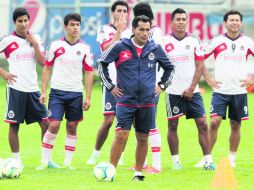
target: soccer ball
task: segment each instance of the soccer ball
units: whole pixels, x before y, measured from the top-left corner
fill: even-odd
[[[99,163],[99,164],[95,166],[94,171],[94,175],[97,179],[99,181],[109,182],[113,182],[116,175],[116,170],[114,166],[112,164],[104,162],[103,162]]]
[[[16,160],[12,159],[6,159],[5,163],[2,169],[2,173],[3,177],[10,178],[19,178],[19,176],[20,176],[22,172],[22,168],[21,168],[19,163]]]
[[[3,177],[3,175],[2,171],[5,164],[5,160],[1,158],[0,159],[0,179],[4,178]]]

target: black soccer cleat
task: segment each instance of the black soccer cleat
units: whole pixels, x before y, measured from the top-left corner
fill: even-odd
[[[138,176],[134,176],[132,180],[135,181],[144,181],[145,176],[140,176],[136,175]]]

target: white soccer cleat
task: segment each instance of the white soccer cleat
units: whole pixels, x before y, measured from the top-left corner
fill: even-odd
[[[86,163],[88,165],[96,165],[98,161],[99,157],[96,156],[92,154],[90,158],[89,157],[89,161],[88,159]]]
[[[205,163],[205,161],[206,160],[202,159],[193,167],[200,168],[204,167]]]

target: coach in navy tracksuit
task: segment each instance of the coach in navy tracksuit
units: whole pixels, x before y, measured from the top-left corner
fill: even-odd
[[[160,45],[156,45],[153,41],[148,41],[149,32],[151,27],[151,22],[149,18],[145,16],[139,16],[134,18],[132,24],[134,37],[130,39],[124,39],[114,44],[106,51],[102,54],[99,60],[99,72],[103,83],[111,92],[116,98],[117,103],[116,114],[117,121],[115,141],[112,146],[110,158],[110,163],[116,166],[124,148],[133,122],[135,122],[135,127],[137,140],[136,159],[136,170],[133,180],[143,181],[144,177],[141,172],[147,152],[147,142],[149,130],[155,123],[155,114],[156,96],[170,84],[171,74],[174,69]],[[111,80],[108,73],[108,64],[114,61],[117,71],[117,86],[114,85]],[[164,73],[160,82],[156,85],[156,65],[158,62],[164,70]]]

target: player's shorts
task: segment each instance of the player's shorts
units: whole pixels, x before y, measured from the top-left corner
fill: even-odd
[[[240,122],[242,121],[240,120],[247,120],[248,118],[248,111],[247,94],[231,95],[227,95],[219,93],[214,92],[212,95],[212,98],[210,110],[210,117],[218,116],[218,115],[222,117],[224,119],[226,119],[227,106],[228,108],[228,117],[233,120]]]
[[[51,89],[49,96],[48,113],[48,114],[50,120],[55,120],[60,121],[63,119],[63,115],[65,114],[65,118],[69,121],[75,121],[80,122],[83,118],[83,111],[82,107],[83,101],[83,96],[82,92],[72,92],[59,90],[55,89]]]
[[[173,120],[185,115],[187,119],[194,118],[201,118],[206,116],[204,105],[202,97],[200,93],[194,93],[191,101],[189,101],[181,97],[181,95],[178,95],[166,94],[166,105],[168,120]]]
[[[106,115],[115,115],[116,107],[116,100],[115,98],[110,91],[111,90],[109,90],[104,86],[102,86],[102,91],[103,95],[102,93],[103,110],[103,114]]]
[[[24,92],[8,87],[7,86],[6,95],[7,107],[6,109],[5,122],[12,123],[10,124],[15,124],[24,123],[24,121],[28,124],[36,122],[40,122],[44,120],[48,120],[47,113],[47,111],[45,105],[39,102],[40,92]]]
[[[116,109],[116,117],[117,121],[116,130],[130,130],[133,123],[134,121],[135,131],[142,133],[148,134],[153,125],[154,127],[155,125],[155,108],[154,106],[150,107],[144,107],[140,108],[134,107],[121,106],[117,106]]]

